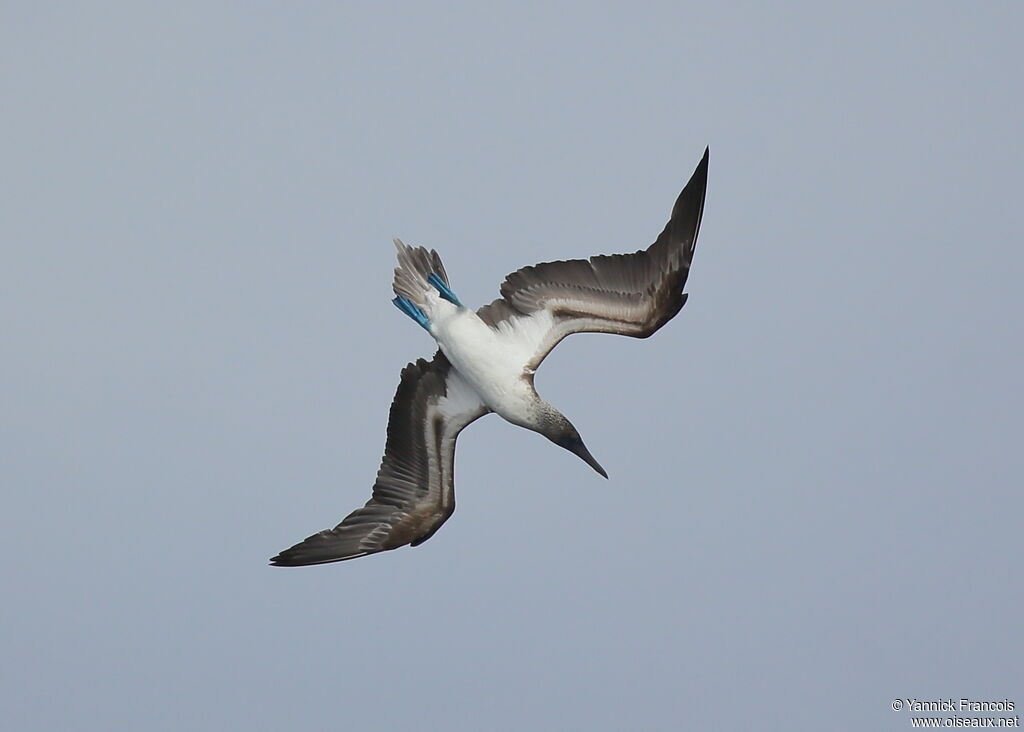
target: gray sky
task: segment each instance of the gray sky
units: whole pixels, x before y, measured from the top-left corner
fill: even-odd
[[[1022,312],[1023,12],[1020,2],[860,4],[855,7],[718,3],[449,5],[234,3],[6,5],[0,16],[3,116],[0,231],[2,556],[0,707],[5,729],[147,730],[300,729],[909,729],[909,714],[889,708],[894,697],[1024,700],[1021,559]],[[394,236],[438,249],[463,302],[490,302],[506,272],[537,261],[639,249],[652,242],[706,145],[712,147],[707,205],[685,310],[650,341],[580,335],[563,343],[538,374],[538,389],[574,421],[611,480],[539,437],[489,416],[462,434],[457,463],[458,512],[427,544],[325,568],[270,569],[267,558],[365,502],[383,449],[387,412],[403,364],[433,351],[428,337],[389,303]]]

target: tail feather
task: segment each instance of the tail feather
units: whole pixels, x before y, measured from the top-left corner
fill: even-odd
[[[439,255],[433,250],[429,251],[422,247],[409,247],[400,240],[395,238],[394,242],[398,251],[398,266],[395,270],[393,289],[396,295],[406,299],[421,309],[425,306],[424,293],[432,289],[429,279],[431,275],[435,275],[448,285],[448,279]]]

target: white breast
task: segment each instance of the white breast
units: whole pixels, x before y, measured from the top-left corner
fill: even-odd
[[[477,392],[488,407],[510,422],[524,426],[530,425],[536,396],[525,376],[525,366],[532,356],[535,349],[527,338],[516,337],[517,331],[496,331],[480,319],[475,312],[440,301],[431,311],[431,331],[447,358]]]

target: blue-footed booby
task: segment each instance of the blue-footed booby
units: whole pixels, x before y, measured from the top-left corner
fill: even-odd
[[[526,267],[509,274],[500,287],[501,297],[475,311],[463,305],[453,291],[437,251],[408,246],[396,239],[398,261],[393,284],[395,305],[431,334],[440,348],[431,361],[420,359],[404,367],[390,413],[385,451],[370,500],[334,528],[317,533],[270,559],[276,566],[298,566],[337,562],[427,541],[454,512],[454,455],[457,435],[471,423],[492,411],[511,423],[537,432],[578,456],[606,479],[608,475],[586,447],[573,424],[534,390],[534,374],[549,352],[566,336],[585,331],[647,338],[680,312],[687,298],[683,291],[695,249],[705,199],[708,159],[708,149],[677,199],[668,224],[650,247],[631,254],[595,255],[586,260],[555,261]]]

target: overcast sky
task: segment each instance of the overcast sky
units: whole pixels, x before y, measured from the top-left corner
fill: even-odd
[[[1022,372],[1024,6],[1017,2],[823,3],[507,3],[54,3],[23,3],[0,10],[0,350],[0,541],[4,586],[0,614],[0,719],[8,730],[445,730],[910,729],[909,713],[892,711],[893,698],[1023,699]],[[487,416],[459,439],[456,514],[427,544],[326,567],[269,568],[269,556],[340,519],[367,499],[383,446],[388,409],[403,364],[433,352],[431,339],[390,304],[394,236],[438,249],[463,303],[489,303],[506,272],[539,261],[636,250],[652,242],[707,144],[711,150],[706,210],[684,311],[650,340],[577,335],[560,345],[536,378],[539,391],[572,419],[611,480],[536,435]]]

